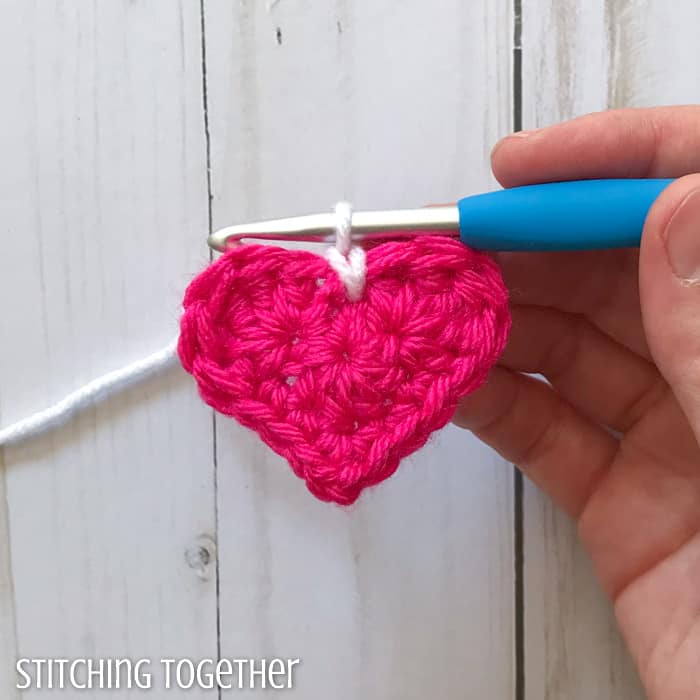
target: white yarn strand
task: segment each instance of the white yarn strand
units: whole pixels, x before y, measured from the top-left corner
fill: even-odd
[[[154,375],[175,364],[177,343],[177,338],[162,349],[116,370],[110,372],[89,382],[51,406],[12,424],[0,429],[0,448],[46,432],[65,423],[83,409]],[[326,258],[345,286],[350,301],[356,301],[362,296],[366,277],[366,257],[364,249],[352,245],[352,206],[346,202],[340,202],[335,206],[336,220],[336,245],[327,250]]]
[[[366,255],[363,248],[356,246],[352,246],[352,206],[346,202],[340,202],[335,206],[336,222],[336,242],[334,247],[327,249],[326,258],[345,286],[348,297],[352,301],[357,301],[362,295],[364,289],[366,274]]]
[[[175,364],[177,342],[177,338],[160,350],[91,381],[68,395],[53,405],[4,428],[0,429],[0,447],[26,439],[45,432],[66,422],[88,405],[92,405],[134,384],[158,373]]]

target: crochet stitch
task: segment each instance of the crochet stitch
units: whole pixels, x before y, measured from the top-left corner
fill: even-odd
[[[292,251],[270,246],[244,245],[233,248],[206,269],[190,284],[185,297],[178,351],[183,367],[195,377],[202,397],[212,407],[256,431],[273,450],[283,456],[316,497],[341,504],[353,503],[365,487],[374,485],[393,474],[401,459],[424,445],[430,434],[450,421],[458,400],[480,386],[504,348],[510,324],[507,294],[498,267],[490,258],[448,238],[424,235],[411,240],[384,243],[366,252],[366,281],[361,298],[349,301],[343,284],[326,259],[306,251]]]

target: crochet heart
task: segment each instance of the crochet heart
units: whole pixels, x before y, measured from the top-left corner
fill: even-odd
[[[432,432],[448,423],[459,399],[479,387],[503,349],[510,326],[507,296],[498,268],[492,260],[452,239],[423,235],[412,240],[385,243],[368,251],[365,289],[359,301],[351,302],[341,281],[325,259],[306,251],[291,251],[270,246],[244,245],[231,249],[196,278],[186,291],[178,351],[183,367],[196,378],[202,398],[216,410],[257,431],[267,445],[284,457],[319,499],[345,504],[354,502],[364,488],[384,480],[395,471],[401,459],[421,447]]]

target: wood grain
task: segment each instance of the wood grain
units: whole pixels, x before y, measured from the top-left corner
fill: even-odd
[[[0,260],[0,295],[5,301],[0,327],[3,346],[0,372],[2,419],[6,424],[57,399],[86,380],[159,348],[175,334],[182,288],[206,259],[202,243],[208,220],[202,99],[200,14],[198,4],[172,1],[75,3],[49,0],[36,3],[5,2],[0,5],[0,70],[5,91],[2,134],[3,250]],[[201,536],[215,533],[211,416],[180,371],[171,371],[86,412],[62,429],[4,452],[5,498],[0,500],[6,527],[0,527],[3,663],[14,658],[11,619],[17,621],[16,653],[30,657],[204,656],[216,654],[216,584],[213,569],[199,571]],[[12,697],[15,677],[3,674],[2,697]],[[156,689],[149,697],[172,697],[178,693]],[[42,690],[24,691],[24,698],[42,697]],[[84,698],[101,697],[100,691],[81,693]]]
[[[508,466],[468,435],[451,427],[434,438],[429,446],[402,465],[395,478],[365,494],[355,507],[345,510],[316,502],[280,459],[228,420],[217,420],[222,651],[300,656],[297,696],[346,698],[513,697],[513,567],[511,473]],[[215,227],[255,218],[327,210],[344,197],[360,208],[402,207],[447,200],[492,186],[488,157],[491,143],[511,126],[510,3],[499,1],[425,3],[420,0],[396,1],[277,2],[269,11],[263,3],[206,0],[206,44]]]
[[[0,690],[8,700],[15,700],[21,696],[16,688],[15,671],[15,660],[17,656],[17,647],[14,602],[14,585],[12,571],[12,558],[6,490],[4,465],[0,456],[0,525]]]
[[[700,49],[694,35],[700,20],[700,6],[691,0],[674,3],[672,13],[664,0],[613,0],[590,2],[582,0],[525,0],[523,10],[523,128],[541,126],[588,112],[614,107],[636,107],[700,101]],[[574,525],[530,485],[525,489],[525,658],[526,698],[629,699],[645,697],[615,626],[612,608],[600,591],[588,559],[578,544]]]
[[[313,0],[100,0],[88,2],[5,0],[0,3],[0,70],[5,99],[0,136],[3,246],[0,261],[0,422],[4,425],[61,397],[84,381],[160,347],[175,333],[182,289],[207,262],[208,188],[214,225],[328,209],[341,198],[364,208],[399,207],[446,201],[495,186],[489,171],[489,150],[513,124],[513,0],[336,0],[322,4]],[[516,640],[512,479],[509,466],[465,433],[449,427],[350,510],[317,503],[283,462],[232,421],[212,417],[183,373],[174,370],[101,405],[38,440],[2,451],[0,482],[0,697],[16,699],[15,657],[300,657],[296,698],[522,698],[626,700],[643,697],[611,616],[571,524],[528,484],[524,493],[524,640]],[[698,2],[651,0],[522,0],[523,118],[525,128],[612,106],[700,101],[700,47],[694,35],[700,19]],[[516,688],[515,645],[524,648],[524,688]],[[178,697],[158,687],[148,697]],[[205,691],[187,691],[187,698],[210,697]],[[30,700],[48,692],[24,691]]]

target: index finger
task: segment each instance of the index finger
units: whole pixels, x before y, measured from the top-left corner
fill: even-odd
[[[676,177],[700,171],[700,106],[681,106],[643,109],[621,109],[591,114],[545,128],[511,135],[497,143],[492,153],[492,166],[495,176],[504,187],[551,181],[602,178],[627,178]]]

